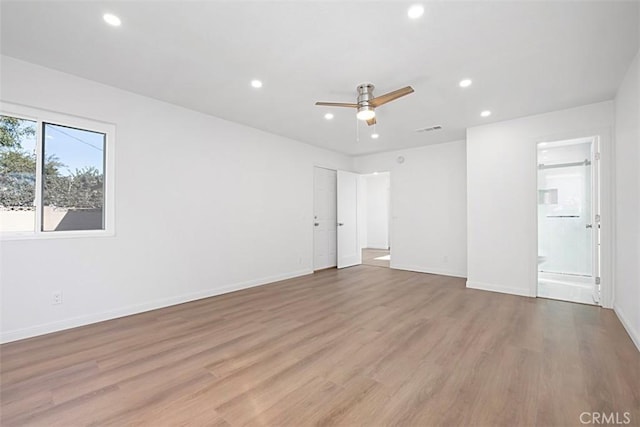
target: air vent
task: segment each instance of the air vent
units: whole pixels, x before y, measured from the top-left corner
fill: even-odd
[[[442,126],[438,125],[434,126],[424,128],[416,129],[416,132],[428,132],[432,131],[441,130],[442,128]]]

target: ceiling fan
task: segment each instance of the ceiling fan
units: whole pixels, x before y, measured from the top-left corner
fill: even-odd
[[[365,83],[357,86],[358,97],[357,98],[357,103],[316,102],[315,105],[322,106],[348,107],[357,109],[357,118],[367,122],[369,126],[376,124],[375,108],[399,98],[414,92],[414,89],[410,86],[405,87],[385,94],[377,97],[373,96],[374,85],[369,83]]]

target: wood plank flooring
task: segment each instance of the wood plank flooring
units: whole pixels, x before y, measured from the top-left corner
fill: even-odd
[[[496,425],[580,425],[581,412],[630,413],[631,425],[640,425],[640,356],[611,309],[465,289],[463,279],[362,266],[341,270],[327,270],[303,277],[0,346],[1,364],[1,426],[163,425],[254,426],[361,425],[365,426]]]

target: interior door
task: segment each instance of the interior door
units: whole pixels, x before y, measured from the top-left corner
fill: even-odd
[[[357,203],[358,174],[342,171],[337,171],[337,267],[341,268],[362,264],[361,253],[358,242]]]
[[[314,270],[336,267],[337,263],[336,232],[337,216],[336,181],[337,183],[336,171],[318,167],[314,167]]]

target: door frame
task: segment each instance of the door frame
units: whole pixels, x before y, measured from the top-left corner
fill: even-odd
[[[530,191],[531,196],[530,203],[531,208],[535,215],[535,219],[529,231],[533,237],[530,249],[530,293],[531,297],[537,297],[538,283],[538,210],[537,153],[538,144],[542,142],[549,142],[594,137],[600,153],[599,168],[598,172],[599,178],[599,198],[601,219],[600,224],[600,261],[599,265],[601,281],[599,305],[605,308],[613,308],[614,294],[614,288],[613,284],[614,276],[613,267],[614,263],[613,240],[615,228],[615,208],[613,202],[614,187],[612,169],[614,154],[612,131],[611,127],[602,127],[548,135],[530,139],[530,146],[533,160],[532,173],[535,173],[534,187]]]

